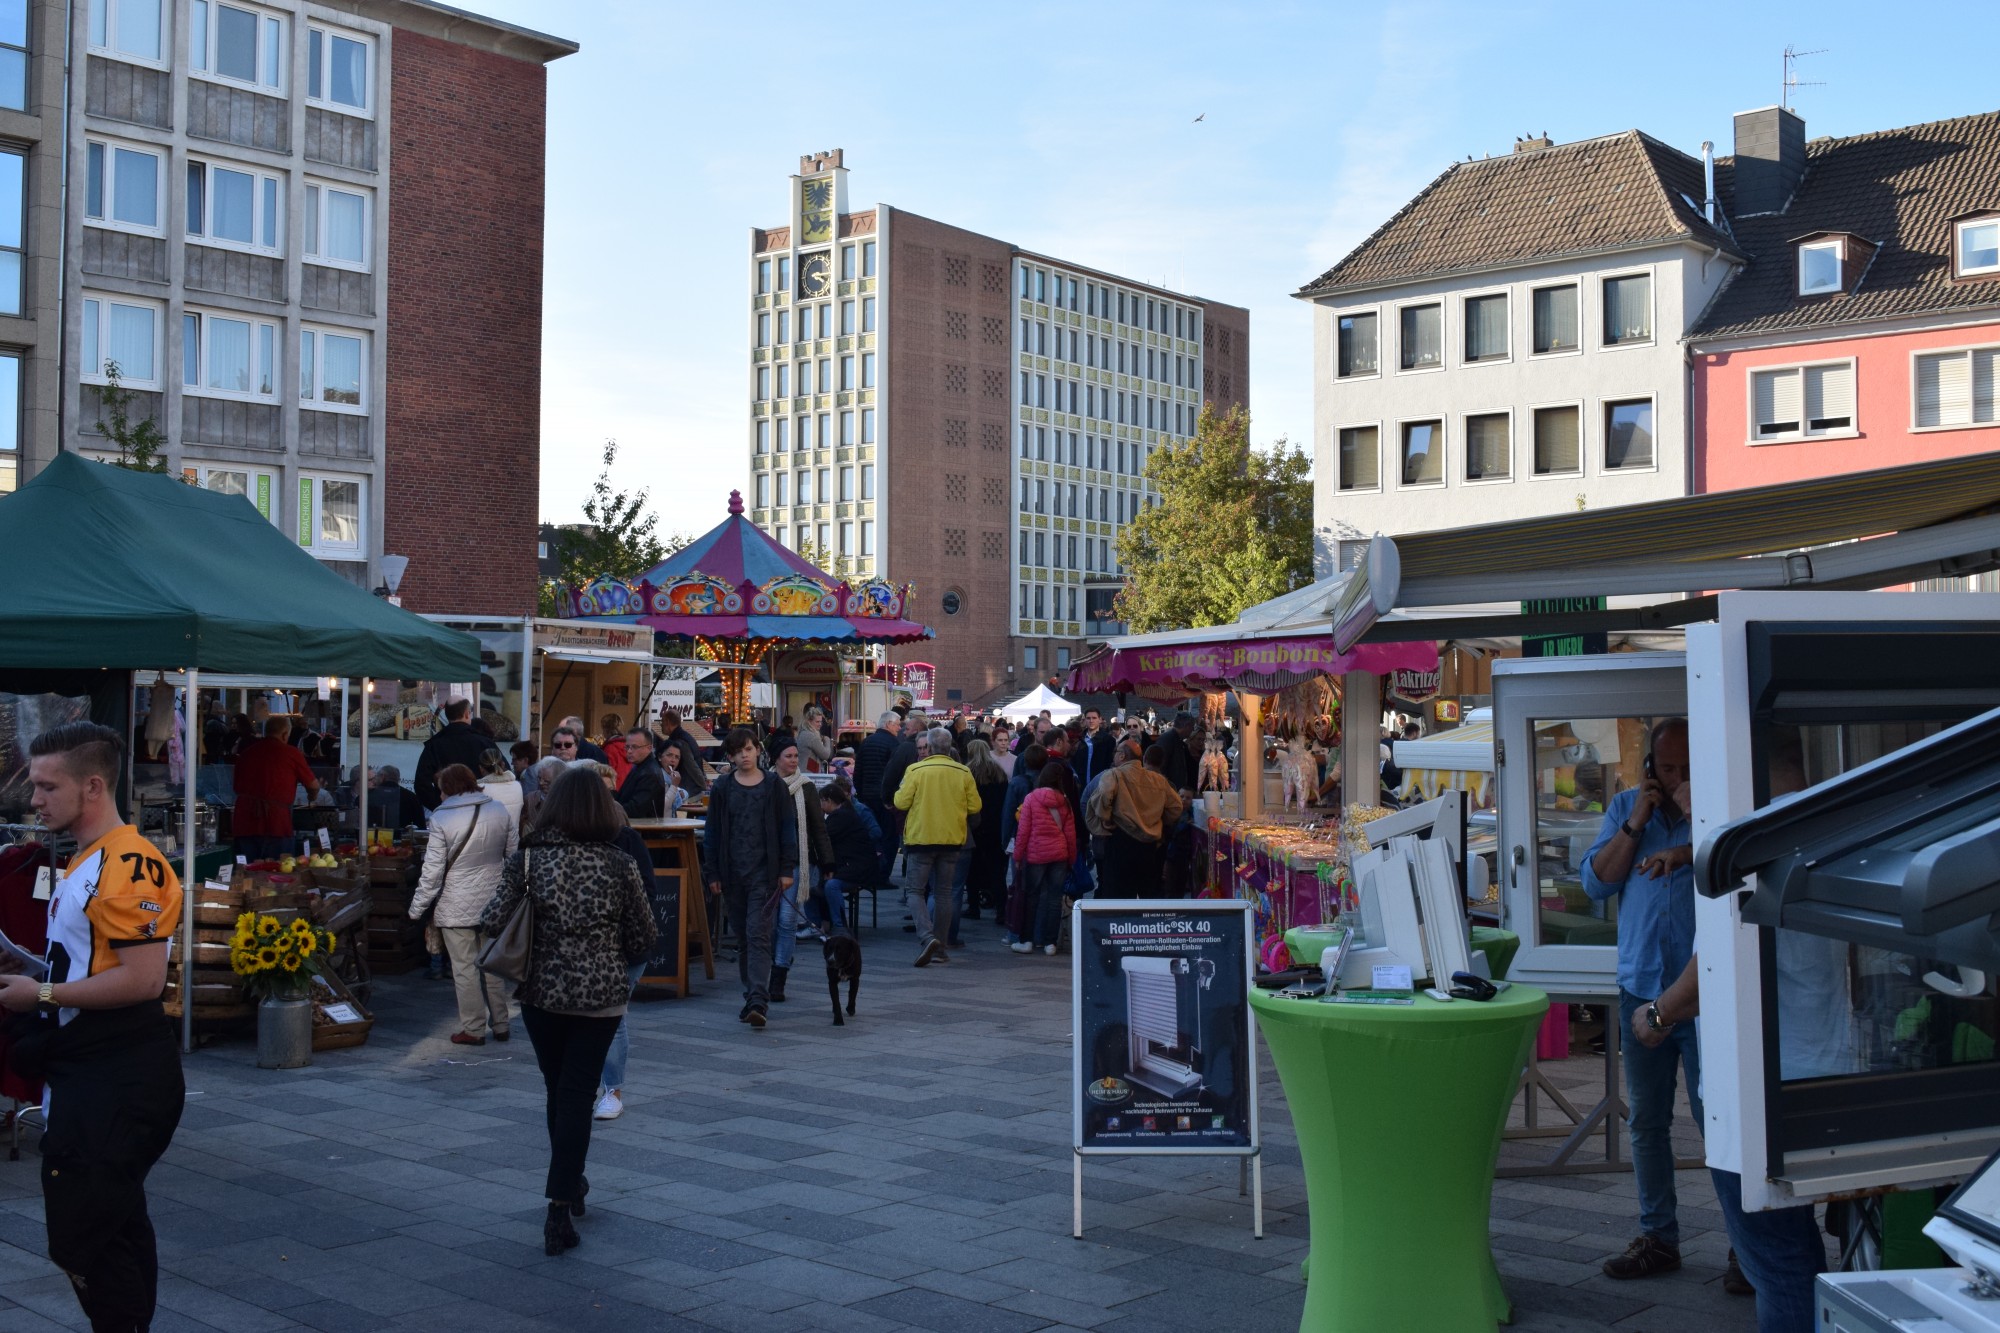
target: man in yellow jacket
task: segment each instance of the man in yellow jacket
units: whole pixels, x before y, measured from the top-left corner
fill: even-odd
[[[916,928],[919,946],[915,967],[950,959],[943,941],[951,936],[953,874],[970,829],[980,816],[981,800],[969,769],[953,757],[951,732],[939,726],[926,733],[929,756],[908,766],[893,796],[893,805],[904,813],[905,899]],[[927,891],[934,898],[935,916],[926,901]]]

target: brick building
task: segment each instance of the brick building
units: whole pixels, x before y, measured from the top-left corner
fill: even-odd
[[[492,614],[532,611],[539,451],[545,64],[577,50],[574,44],[424,0],[348,0],[337,10],[293,0],[92,0],[73,9],[67,197],[60,414],[34,412],[32,374],[22,457],[28,474],[57,447],[104,455],[103,398],[115,365],[131,418],[159,425],[169,467],[207,488],[241,494],[315,556],[358,584],[376,584],[385,551],[410,557],[401,596],[412,609]],[[468,541],[461,510],[443,494],[478,496],[480,541]]]
[[[1111,602],[1124,577],[1116,561],[1116,535],[1153,497],[1143,477],[1145,460],[1162,441],[1192,436],[1201,406],[1248,403],[1248,311],[1121,278],[885,205],[849,212],[843,156],[839,150],[802,157],[787,224],[750,232],[749,490],[754,521],[792,548],[815,547],[843,570],[917,585],[911,616],[936,630],[936,641],[890,649],[890,661],[934,663],[941,706],[997,703],[1068,667],[1090,638],[1118,631]]]

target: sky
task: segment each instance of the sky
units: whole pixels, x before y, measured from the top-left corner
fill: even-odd
[[[1705,137],[1730,152],[1732,113],[1779,102],[1786,46],[1804,52],[1790,97],[1812,137],[1867,132],[2000,108],[2000,84],[1984,42],[1964,39],[1967,4],[1749,4],[1728,7],[1462,3],[1320,4],[1129,3],[881,4],[824,10],[668,0],[455,0],[462,6],[581,43],[549,70],[541,515],[550,522],[578,520],[606,438],[620,443],[614,485],[649,489],[663,529],[694,535],[712,526],[747,473],[748,228],[785,223],[789,180],[802,153],[844,148],[851,210],[881,202],[1113,273],[1250,308],[1252,440],[1311,444],[1310,317],[1290,293],[1338,260],[1454,160],[1508,152],[1515,137],[1545,131],[1559,143],[1637,127],[1694,155]]]

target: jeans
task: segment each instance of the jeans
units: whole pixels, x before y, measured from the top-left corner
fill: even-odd
[[[906,861],[908,869],[905,881],[905,901],[913,919],[919,949],[928,946],[941,932],[948,941],[955,923],[950,883],[961,849],[953,846],[918,846],[908,848]],[[941,889],[935,899],[936,919],[926,897],[934,885]]]
[[[1022,864],[1016,868],[1023,873],[1024,893],[1024,921],[1031,925],[1032,945],[1040,947],[1056,944],[1059,935],[1062,901],[1070,867],[1067,862]]]
[[[1745,1277],[1756,1289],[1757,1333],[1812,1333],[1816,1323],[1815,1276],[1826,1269],[1825,1246],[1810,1204],[1761,1212],[1744,1212],[1741,1200],[1741,1179],[1738,1174],[1711,1168],[1710,1173],[1731,1243]]]
[[[1621,989],[1618,1013],[1630,1107],[1629,1127],[1642,1233],[1678,1248],[1679,1238],[1675,1184],[1675,1156],[1671,1138],[1677,1067],[1685,1070],[1691,1114],[1697,1126],[1705,1125],[1700,1097],[1700,1059],[1694,1023],[1680,1023],[1657,1048],[1646,1047],[1630,1036],[1632,1015],[1647,1001]]]
[[[601,1079],[601,1088],[615,1091],[623,1088],[629,1056],[629,1012],[627,1017],[620,1019],[605,1059]],[[630,965],[628,969],[628,991],[638,985],[646,966],[645,962]]]
[[[806,916],[822,926],[838,930],[846,928],[847,920],[846,883],[829,877],[822,880],[819,895],[805,906]]]
[[[773,936],[778,914],[778,899],[775,884],[761,880],[755,883],[723,882],[724,907],[730,929],[738,939],[738,971],[746,1005],[759,1009],[767,1008],[771,969],[773,965]]]
[[[550,1162],[545,1185],[545,1197],[552,1201],[571,1202],[579,1201],[591,1132],[593,1106],[607,1051],[622,1019],[562,1014],[523,1004],[522,1017],[545,1082],[547,1130],[550,1142]]]

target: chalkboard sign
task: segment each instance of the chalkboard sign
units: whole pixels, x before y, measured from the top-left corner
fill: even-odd
[[[1253,969],[1249,904],[1238,900],[1116,901],[1076,903],[1073,916],[1073,1145],[1078,1153],[1254,1155],[1258,1150],[1254,1029],[1248,998]]]
[[[643,821],[639,829],[652,857],[655,872],[647,888],[659,937],[642,975],[643,981],[673,986],[686,995],[688,942],[684,924],[689,906],[701,912],[698,834],[687,828],[647,827]]]

